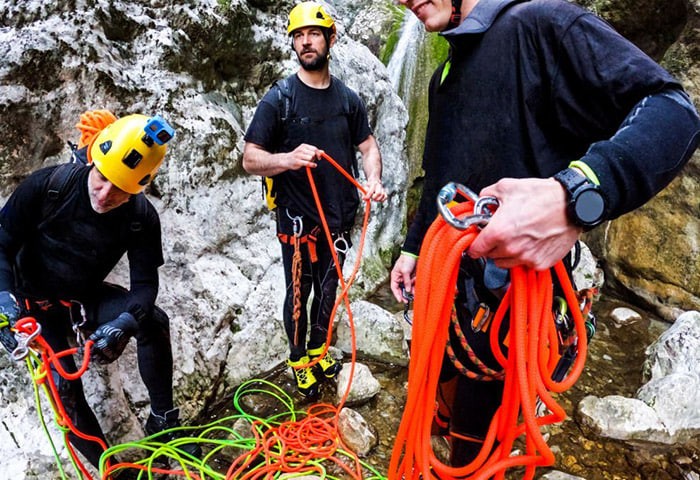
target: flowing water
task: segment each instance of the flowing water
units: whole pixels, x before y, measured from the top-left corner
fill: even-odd
[[[400,32],[400,37],[397,43],[394,51],[387,66],[389,77],[397,92],[404,101],[408,101],[412,95],[410,91],[415,75],[415,70],[417,62],[419,46],[425,34],[425,31],[422,24],[415,15],[409,13],[404,17]]]

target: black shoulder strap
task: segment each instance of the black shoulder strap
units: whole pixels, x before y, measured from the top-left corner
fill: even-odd
[[[87,165],[87,146],[79,149],[74,143],[67,142],[71,149],[71,158],[69,162],[58,167],[52,172],[49,178],[46,194],[47,198],[53,203],[63,197],[68,188],[75,180],[79,171],[82,167]],[[48,208],[45,202],[44,209]]]
[[[351,113],[349,88],[342,82],[341,82],[334,77],[334,80],[337,81],[341,88],[340,87],[342,98],[342,102],[343,114],[349,117]]]
[[[53,204],[63,197],[68,188],[77,178],[79,171],[82,167],[78,164],[72,163],[67,163],[59,166],[52,172],[49,178],[47,186],[46,195],[47,199]],[[44,204],[44,208],[46,208],[46,201]]]
[[[291,83],[289,77],[276,81],[275,85],[277,86],[278,100],[279,109],[278,110],[280,114],[280,120],[283,122],[288,119],[291,113],[291,102],[292,98]]]
[[[134,196],[134,216],[130,224],[130,232],[139,232],[143,230],[144,224],[147,214],[148,203],[144,193],[140,193]]]

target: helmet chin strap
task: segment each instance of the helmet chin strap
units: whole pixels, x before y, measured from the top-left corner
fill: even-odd
[[[452,0],[452,13],[448,24],[446,29],[451,29],[457,27],[461,22],[461,8],[462,0]]]

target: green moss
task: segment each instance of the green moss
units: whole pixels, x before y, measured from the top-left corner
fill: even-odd
[[[409,112],[409,122],[407,128],[407,153],[410,163],[409,173],[412,180],[419,174],[424,144],[424,139],[428,118],[428,86],[430,78],[435,70],[448,56],[449,45],[441,36],[434,34],[428,34],[418,56],[415,72],[415,77],[410,81],[413,86],[411,97],[404,100]]]
[[[400,38],[401,28],[405,14],[405,9],[402,7],[394,5],[390,5],[389,8],[392,14],[392,22],[387,36],[379,56],[380,60],[386,65],[388,65],[390,59]]]

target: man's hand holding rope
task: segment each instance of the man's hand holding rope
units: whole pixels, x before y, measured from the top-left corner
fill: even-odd
[[[499,205],[488,224],[482,230],[468,249],[468,253],[472,258],[487,257],[493,259],[497,266],[505,269],[521,265],[541,271],[552,267],[570,251],[583,229],[572,224],[567,217],[566,210],[567,199],[565,191],[561,184],[552,178],[544,179],[503,179],[481,191],[480,197],[492,196],[498,200]]]

